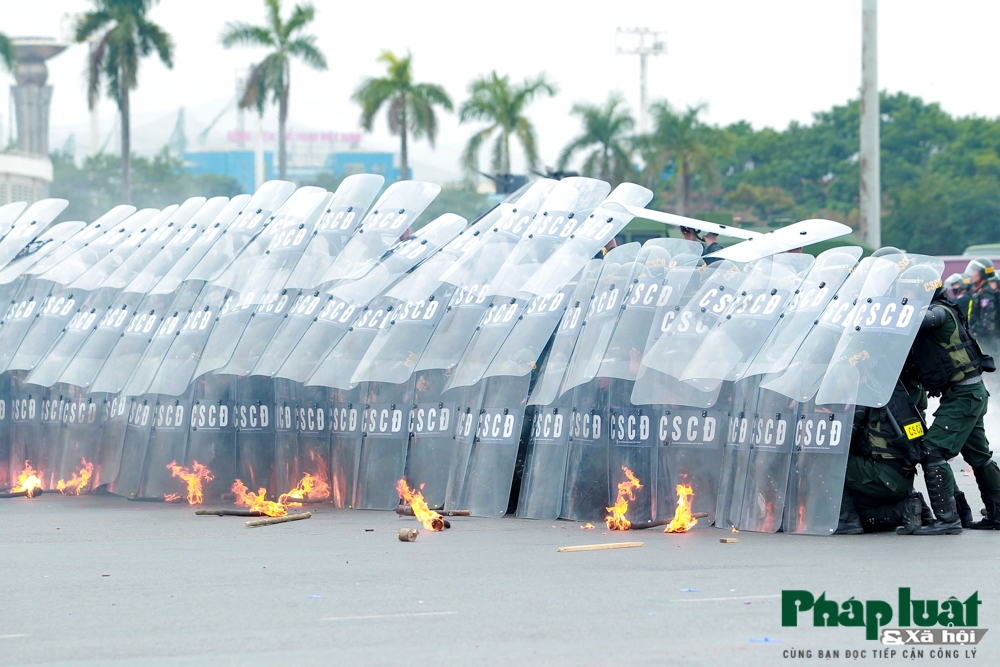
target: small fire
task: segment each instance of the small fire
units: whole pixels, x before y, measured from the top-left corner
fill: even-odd
[[[214,480],[214,476],[208,468],[194,460],[191,469],[185,468],[180,466],[174,461],[166,466],[172,472],[172,476],[180,478],[186,482],[188,487],[187,502],[191,505],[197,505],[202,504],[203,500],[202,482]]]
[[[691,509],[691,505],[694,493],[692,486],[684,484],[677,484],[676,489],[678,499],[674,518],[667,526],[664,531],[666,533],[676,533],[685,532],[693,528],[697,525],[698,520],[692,516]]]
[[[30,462],[26,460],[24,469],[19,473],[16,484],[11,490],[12,493],[26,492],[26,497],[31,498],[37,495],[38,491],[42,490],[42,483],[35,470],[31,467]]]
[[[737,533],[741,532],[734,526],[731,526],[731,532],[733,533]]]
[[[295,500],[308,499],[325,499],[329,497],[330,493],[330,487],[323,475],[316,476],[306,473],[296,487],[287,493],[280,495],[278,501],[279,504],[287,506],[300,506],[303,504]]]
[[[436,512],[430,510],[420,491],[415,491],[411,490],[404,477],[397,482],[397,491],[400,497],[404,502],[412,507],[415,517],[420,521],[426,529],[434,531],[441,531],[444,527],[444,520],[442,516]],[[419,488],[423,489],[423,483]]]
[[[287,515],[287,509],[283,504],[266,500],[266,488],[259,488],[257,493],[249,492],[246,486],[240,479],[236,479],[231,489],[236,496],[236,505],[246,507],[252,511],[257,511],[267,516],[276,517]]]
[[[164,502],[175,502],[181,499],[181,495],[174,493],[169,494],[164,494]]]
[[[618,484],[618,495],[614,506],[605,508],[610,513],[605,519],[607,526],[610,530],[628,530],[632,523],[624,517],[628,509],[628,500],[634,501],[634,491],[643,488],[640,482],[628,467],[621,466],[627,480]]]
[[[580,527],[583,530],[591,530],[595,529],[595,528],[594,524],[588,522]]]
[[[73,473],[71,478],[68,482],[61,479],[57,482],[57,489],[65,495],[71,493],[78,496],[89,484],[94,471],[94,464],[86,461],[83,457],[81,467]]]

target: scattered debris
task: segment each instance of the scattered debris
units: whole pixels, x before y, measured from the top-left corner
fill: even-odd
[[[595,528],[594,524],[588,522],[580,527],[583,530],[591,530],[595,529]]]
[[[679,588],[680,592],[687,593],[695,593],[700,592],[700,589],[697,589],[687,588],[685,589],[680,589]]]
[[[17,498],[21,497],[28,498],[33,498],[38,496],[45,492],[40,488],[33,488],[29,490],[12,491],[4,493],[0,493],[0,499],[5,498]]]
[[[735,538],[720,538],[720,543],[728,544],[737,543],[739,539]]]
[[[288,515],[277,517],[269,517],[269,518],[246,522],[246,527],[256,527],[270,525],[287,522],[308,519],[313,515],[309,512],[298,514]]]
[[[365,529],[365,532],[374,532],[374,529]]]
[[[471,515],[469,510],[432,510],[437,514],[444,517],[467,516]],[[415,515],[412,505],[398,505],[395,511],[397,515],[402,516],[415,516]]]
[[[642,547],[644,542],[615,542],[610,543],[561,547],[557,548],[557,552],[571,552],[590,551],[614,549]]]
[[[398,533],[398,540],[405,542],[412,542],[416,540],[419,533],[418,529],[410,528],[411,529],[401,528]]]

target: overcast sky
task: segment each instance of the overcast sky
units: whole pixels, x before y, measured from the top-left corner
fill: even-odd
[[[636,109],[639,95],[639,57],[615,54],[616,26],[645,26],[666,32],[667,54],[649,60],[649,95],[679,106],[707,103],[706,120],[720,125],[746,118],[756,127],[785,128],[790,121],[810,122],[813,113],[856,97],[860,79],[861,0],[734,0],[570,2],[505,0],[500,2],[432,1],[337,2],[317,0],[317,20],[310,26],[329,62],[329,71],[316,72],[299,63],[292,65],[291,129],[345,133],[358,130],[358,108],[348,98],[362,77],[381,74],[375,59],[382,49],[413,53],[416,79],[442,84],[459,104],[472,77],[495,69],[518,79],[544,71],[561,87],[558,96],[532,105],[530,115],[539,132],[542,162],[553,165],[561,147],[579,131],[578,121],[567,114],[574,101],[599,102],[618,89]],[[947,3],[918,0],[881,0],[879,10],[880,89],[906,92],[940,104],[953,115],[1000,116],[997,27],[1000,23],[1000,3],[985,0]],[[236,72],[264,55],[260,49],[222,49],[217,38],[227,20],[264,21],[263,3],[255,0],[161,0],[150,16],[175,38],[176,52],[172,71],[151,58],[142,63],[139,88],[132,96],[134,144],[139,152],[154,153],[170,135],[179,107],[186,107],[189,148],[198,148],[195,137],[232,99]],[[72,131],[81,152],[87,149],[89,133],[83,76],[86,47],[76,44],[50,62],[52,146],[60,147]],[[11,36],[61,36],[64,14],[90,9],[89,0],[5,0],[0,30]],[[458,155],[475,126],[459,126],[454,115],[444,114],[436,150],[423,141],[410,146],[416,177],[441,181],[459,178]],[[375,132],[362,138],[361,149],[394,150],[399,144],[380,119]],[[205,148],[221,148],[237,120],[234,112],[220,121]],[[111,131],[115,107],[105,99],[101,105],[102,134]],[[0,87],[0,108],[6,137],[10,109],[5,85]],[[273,113],[264,120],[273,132],[277,123]]]

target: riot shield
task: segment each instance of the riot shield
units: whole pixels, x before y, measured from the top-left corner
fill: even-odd
[[[572,408],[570,415],[569,438],[566,470],[560,518],[582,521],[602,521],[610,502],[609,438],[610,382],[608,378],[596,378],[573,389]]]
[[[112,493],[131,499],[139,497],[139,491],[146,463],[146,457],[152,424],[153,410],[157,400],[155,395],[148,394],[141,396],[124,398],[127,408],[124,420],[110,423],[109,434],[115,440],[121,438],[120,461],[117,474],[107,489]]]
[[[55,455],[55,477],[60,480],[72,480],[72,476],[88,464],[93,465],[92,476],[86,485],[79,488],[78,494],[88,492],[108,482],[106,472],[100,464],[104,454],[104,423],[107,411],[107,397],[103,395],[85,395],[82,388],[69,385],[58,385],[58,391],[62,398],[59,412],[61,419],[61,428],[52,447]]]
[[[43,199],[35,202],[16,219],[0,240],[0,268],[5,267],[27,247],[32,241],[46,230],[54,219],[68,206],[68,201],[63,199]],[[19,203],[11,208],[0,208],[0,225],[3,225],[3,214],[12,212],[17,209]]]
[[[786,368],[819,317],[856,266],[863,250],[858,247],[839,247],[827,251],[818,256],[810,271],[784,307],[777,324],[760,347],[759,351],[747,369],[745,375],[756,375],[781,372]]]
[[[395,484],[404,474],[405,468],[410,409],[413,402],[413,382],[400,385],[392,385],[381,383],[367,383],[362,385],[366,403],[362,418],[362,438],[358,464],[353,506],[360,509],[392,509],[400,503]]]
[[[362,385],[348,391],[333,389],[331,395],[330,448],[330,476],[331,498],[335,507],[342,508],[353,508],[353,498],[361,446],[363,421],[365,416],[365,406],[362,394]]]
[[[759,377],[753,375],[733,384],[727,410],[727,428],[724,445],[721,452],[721,465],[716,503],[715,525],[719,527],[735,527],[739,523],[745,494],[748,463],[750,455],[750,447],[756,422],[754,411],[756,407],[760,390]]]
[[[608,507],[616,502],[618,485],[629,480],[628,475],[639,480],[640,487],[632,489],[632,498],[628,500],[628,507],[625,518],[633,524],[649,523],[665,516],[659,510],[658,498],[673,495],[665,488],[666,478],[660,479],[660,469],[656,434],[654,428],[658,424],[659,410],[651,406],[632,406],[630,399],[633,388],[633,381],[614,378],[602,378],[607,380],[609,405],[608,422],[609,439],[608,470]]]
[[[274,381],[276,406],[275,425],[275,472],[277,489],[293,489],[307,473],[316,479],[317,493],[321,492],[323,483],[327,485],[324,493],[329,494],[330,420],[332,413],[329,389],[324,387],[307,387],[278,378]]]
[[[540,215],[534,216],[521,238],[495,274],[495,279],[487,293],[491,295],[516,297],[524,285],[561,244],[569,238],[577,228],[607,196],[611,187],[603,181],[578,177],[562,179],[549,193],[541,207]]]
[[[440,187],[434,184],[415,181],[400,181],[389,186],[367,215],[357,231],[345,245],[336,262],[328,268],[321,281],[323,283],[333,280],[352,280],[362,277],[376,264],[386,251],[394,245],[412,224],[415,218],[430,204],[440,191]]]
[[[272,338],[272,344],[259,363],[268,365],[267,370],[279,367],[273,376],[289,379],[304,384],[350,327],[360,312],[365,313],[369,319],[380,309],[371,310],[367,306],[360,308],[329,295],[316,294],[300,302],[300,308],[293,310]],[[261,371],[261,375],[271,375]]]
[[[384,181],[381,176],[372,174],[361,174],[347,177],[338,188],[329,206],[316,225],[302,255],[286,283],[288,289],[314,289],[321,284],[332,260],[338,256],[359,225],[367,209],[374,200]]]
[[[214,478],[204,484],[205,498],[218,499],[231,492],[232,483],[238,475],[237,468],[235,414],[232,392],[233,379],[229,377],[208,375],[194,380],[190,391],[185,397],[190,403],[188,423],[186,452],[176,460],[190,467],[196,461],[208,467]],[[256,479],[242,478],[249,487],[258,488]]]
[[[85,229],[86,224],[79,221],[72,221],[55,224],[21,250],[16,257],[7,264],[0,272],[0,285],[8,285],[23,277],[30,268],[49,254],[56,251],[62,247],[73,237]]]
[[[817,404],[843,404],[881,407],[887,403],[926,310],[940,281],[943,264],[939,258],[916,255],[905,255],[896,264],[898,278],[891,271],[883,272],[878,261],[873,267],[855,305],[844,321],[842,335],[816,397]],[[889,263],[893,256],[878,259]],[[880,279],[889,277],[895,278],[890,283]]]
[[[569,434],[569,419],[572,409],[572,394],[571,393],[543,406],[534,406],[533,421],[530,439],[526,453],[524,469],[517,510],[517,517],[555,520],[560,514],[567,461]]]
[[[62,265],[67,259],[72,258],[74,263],[81,262],[80,251],[98,240],[108,236],[117,240],[124,221],[130,220],[136,210],[134,206],[120,205],[113,208],[79,231],[52,252],[45,255],[17,274],[42,275],[54,267]],[[84,262],[83,266],[90,266],[89,262]]]
[[[184,495],[182,482],[174,476],[169,468],[173,463],[187,464],[185,454],[188,443],[188,424],[192,410],[192,402],[189,394],[184,396],[157,396],[152,408],[151,419],[147,450],[140,483],[137,493],[138,497],[160,499],[173,493]],[[219,472],[210,468],[215,476]],[[208,462],[198,459],[203,464]]]
[[[799,253],[793,253],[764,258],[756,263],[743,282],[735,299],[707,334],[698,350],[677,378],[703,391],[710,391],[724,380],[734,381],[742,377],[748,365],[783,314],[783,307],[798,288],[799,284],[813,262],[812,256]]]
[[[49,483],[52,474],[49,469],[47,448],[41,440],[41,420],[40,399],[43,389],[26,384],[24,372],[6,373],[9,383],[10,417],[8,436],[10,458],[9,463],[9,477],[14,478],[25,466],[26,462],[30,461],[46,489],[51,489],[54,485]]]
[[[27,203],[23,201],[15,201],[0,206],[0,237],[6,234],[13,226],[15,222],[21,214],[27,207]]]
[[[233,380],[235,391],[234,420],[236,431],[237,477],[253,488],[265,487],[273,500],[282,492],[275,485],[274,464],[275,422],[273,418],[274,398],[274,384],[271,378],[257,377],[238,377]],[[227,376],[218,376],[224,380]]]

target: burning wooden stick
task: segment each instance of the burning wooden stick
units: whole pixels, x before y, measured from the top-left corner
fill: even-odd
[[[444,519],[440,514],[429,509],[423,497],[421,490],[411,490],[405,479],[405,477],[397,481],[397,492],[401,500],[413,510],[415,516],[423,525],[426,530],[439,531],[445,528],[450,528],[450,523]]]
[[[650,528],[669,525],[673,520],[659,520],[645,523],[639,523],[631,522],[627,530],[642,530]],[[691,515],[693,519],[707,518],[708,514],[705,512],[699,512]]]
[[[257,527],[307,519],[311,517],[311,513],[309,512],[298,514],[294,514],[251,521],[246,522],[246,527]]]
[[[252,517],[256,517],[267,516],[267,515],[259,511],[244,509],[222,509],[216,510],[200,509],[195,511],[195,514],[201,516],[229,516]]]
[[[0,493],[0,499],[9,498],[33,498],[41,495],[44,491],[40,488],[33,488],[21,491],[12,491]]]
[[[470,516],[470,510],[435,510],[438,515],[451,517],[460,516]],[[416,516],[411,505],[398,505],[395,511],[400,516]]]
[[[559,547],[556,552],[571,552],[590,551],[641,547],[645,544],[642,542],[618,542],[612,543]]]

